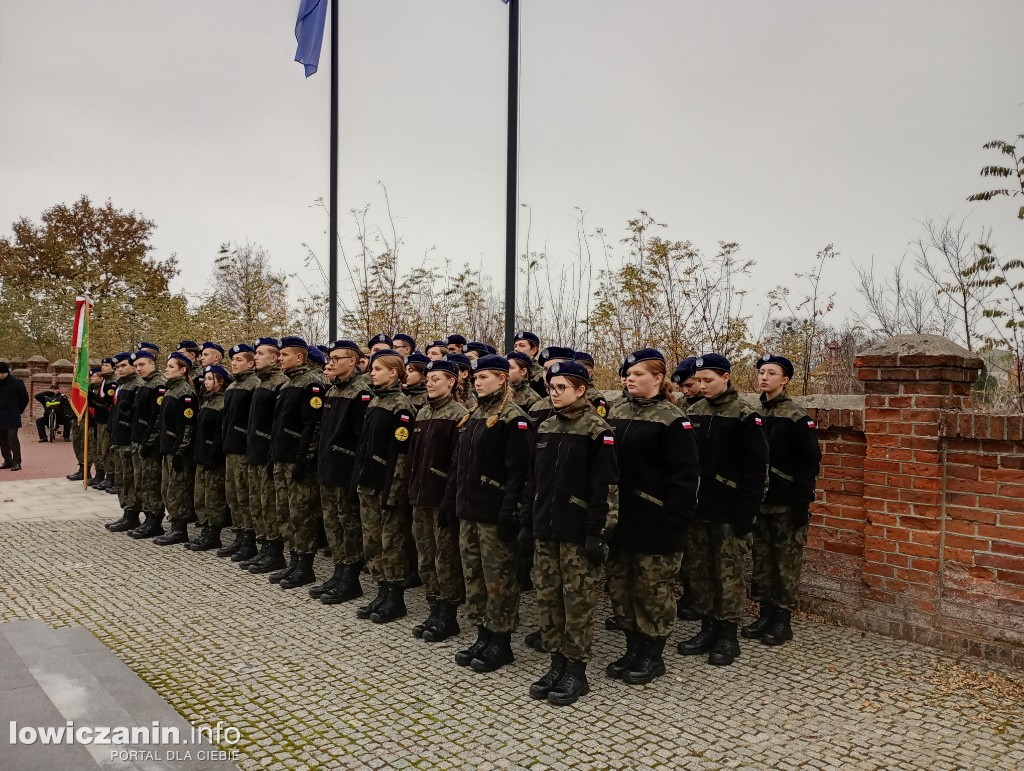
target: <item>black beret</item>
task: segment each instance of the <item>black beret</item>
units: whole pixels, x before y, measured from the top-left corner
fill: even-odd
[[[572,348],[560,346],[550,346],[543,349],[538,356],[538,361],[542,366],[548,361],[555,359],[562,359],[573,360],[574,352]]]
[[[224,353],[224,348],[220,345],[215,342],[207,341],[202,344],[202,350],[211,349],[218,351],[222,356]]]
[[[435,340],[427,344],[424,349],[425,351],[436,347],[443,349],[446,349],[448,343],[444,340]]]
[[[466,344],[466,350],[468,351],[475,352],[482,355],[486,355],[488,352],[488,347],[485,343],[478,341],[471,341]]]
[[[229,355],[232,356],[242,353],[254,354],[255,350],[253,347],[245,343],[240,343],[233,346],[229,349]]]
[[[405,358],[405,365],[414,364],[419,364],[423,365],[427,364],[431,361],[428,357],[421,353],[415,351]]]
[[[693,377],[696,371],[695,361],[697,357],[689,356],[680,361],[676,367],[671,377],[672,381],[678,384],[682,383]]]
[[[760,369],[760,367],[766,364],[774,364],[778,366],[782,369],[785,376],[792,378],[794,374],[794,365],[788,358],[781,356],[770,354],[766,354],[759,358],[755,365],[755,369]]]
[[[510,361],[514,359],[524,363],[528,368],[533,362],[531,357],[527,354],[517,351],[513,351],[507,354],[507,357]]]
[[[101,364],[108,364],[112,366],[116,365],[116,361],[115,357],[106,357],[101,360]]]
[[[186,365],[186,368],[191,368],[193,363],[191,359],[186,355],[180,352],[176,351],[168,355],[168,360],[174,359],[180,361]]]
[[[155,344],[151,342],[141,341],[139,344],[139,349],[149,349],[154,351],[159,352],[159,347]]]
[[[392,349],[383,349],[376,352],[370,357],[369,362],[371,365],[377,359],[386,356],[393,356],[403,360],[403,357],[397,352]]]
[[[262,337],[257,339],[254,345],[255,349],[261,346],[268,346],[280,349],[281,344],[278,339],[271,337]]]
[[[463,335],[459,334],[450,334],[447,338],[447,345],[455,344],[463,346],[467,344],[467,339]]]
[[[316,346],[307,346],[308,358],[323,366],[326,363],[326,359],[323,352]]]
[[[575,351],[573,357],[575,361],[580,361],[590,365],[591,367],[595,366],[595,362],[593,357],[590,353],[581,351]]]
[[[232,377],[226,368],[218,364],[213,365],[207,365],[203,370],[204,374],[213,374],[219,376],[226,383],[232,382]]]
[[[444,372],[452,376],[457,378],[459,373],[459,368],[457,363],[448,359],[432,360],[426,366],[427,372]]]
[[[390,350],[393,343],[392,339],[383,333],[379,333],[368,340],[368,348],[378,344],[386,344]]]
[[[658,361],[665,362],[665,357],[657,348],[644,348],[633,352],[626,357],[623,366],[623,371],[628,373],[628,369],[637,363],[643,361],[653,360]]]
[[[133,363],[138,360],[142,359],[146,359],[155,360],[155,355],[153,351],[149,349],[141,349],[133,354],[131,359]]]
[[[99,366],[94,365],[89,368],[90,375],[94,374],[98,374],[102,371],[101,370]]]
[[[411,336],[407,334],[403,333],[399,333],[394,335],[393,342],[402,341],[406,342],[413,348],[415,348],[416,343],[415,339]]]
[[[318,344],[313,346],[323,354],[327,354],[330,350],[328,346],[323,344]]]
[[[470,366],[474,373],[485,371],[495,371],[509,373],[509,361],[504,357],[492,354],[488,354],[472,361]]]
[[[281,348],[290,348],[288,347],[300,348],[307,351],[309,347],[307,343],[303,338],[296,336],[286,336],[281,338]]]
[[[187,349],[192,348],[199,348],[199,344],[195,341],[186,339],[179,342],[177,346],[177,350]]]
[[[580,379],[589,385],[590,381],[590,376],[585,366],[577,361],[570,360],[557,362],[547,369],[545,376],[545,381],[549,383],[552,377],[559,376],[568,376]]]
[[[128,352],[121,352],[112,357],[114,364],[132,360],[132,353]]]
[[[328,349],[328,353],[337,350],[350,350],[360,355],[362,352],[358,344],[353,341],[340,339],[331,342],[327,347]]]
[[[715,370],[724,373],[731,372],[731,364],[725,356],[717,353],[709,353],[696,357],[694,364],[696,371],[705,370]]]
[[[444,358],[449,361],[455,362],[460,368],[467,369],[471,369],[471,360],[465,354],[453,353],[448,353]]]
[[[540,339],[535,333],[528,331],[519,331],[514,338],[515,341],[524,340],[529,342],[533,345],[539,347],[540,343]]]

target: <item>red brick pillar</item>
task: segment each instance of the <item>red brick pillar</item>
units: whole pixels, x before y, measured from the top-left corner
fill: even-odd
[[[941,413],[967,408],[972,387],[982,365],[981,360],[955,343],[935,335],[910,335],[891,338],[868,349],[856,358],[859,380],[864,383],[866,451],[864,466],[864,500],[866,516],[863,577],[866,587],[862,617],[867,627],[884,634],[933,644],[938,634],[932,621],[938,608],[944,491],[942,450],[939,427]]]

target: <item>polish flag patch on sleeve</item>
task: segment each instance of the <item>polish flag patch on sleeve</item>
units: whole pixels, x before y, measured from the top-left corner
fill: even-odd
[[[816,422],[812,419],[808,418],[807,422],[807,426],[810,428],[816,428]]]
[[[761,426],[763,425],[763,421],[761,417],[757,416],[755,416],[754,420],[756,425]]]
[[[603,436],[603,445],[614,445],[614,437],[610,435]]]
[[[685,429],[691,429],[693,428],[692,423],[688,420],[684,419],[681,424],[682,428]]]
[[[400,421],[405,423],[410,422],[411,419],[409,415],[403,414],[401,415],[400,416]]]
[[[516,422],[517,429],[528,430],[529,426],[528,422],[519,418]]]
[[[362,393],[364,394],[361,394],[361,400],[365,402],[369,402],[372,398],[370,394],[366,393]]]
[[[312,392],[315,394],[319,394],[321,389],[317,386],[313,385],[315,386],[312,386]]]

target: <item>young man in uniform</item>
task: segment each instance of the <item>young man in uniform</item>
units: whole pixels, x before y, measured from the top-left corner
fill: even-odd
[[[145,517],[145,522],[129,534],[134,538],[150,538],[163,533],[164,504],[161,494],[161,471],[158,444],[158,423],[160,408],[166,388],[166,377],[157,368],[154,353],[149,349],[142,349],[133,355],[133,365],[140,381],[135,394],[132,415],[131,440],[131,452],[135,487],[140,509]]]
[[[249,493],[249,478],[250,470],[246,455],[250,412],[253,393],[259,382],[255,372],[255,349],[248,344],[240,343],[230,348],[230,367],[233,378],[225,393],[222,427],[222,445],[225,456],[225,491],[236,539],[216,552],[218,557],[230,557],[236,562],[251,559],[257,555],[256,538]]]
[[[108,425],[110,437],[112,459],[117,481],[116,490],[123,513],[120,519],[104,526],[112,532],[132,531],[140,525],[139,517],[140,512],[134,480],[131,447],[132,417],[136,392],[142,382],[136,373],[131,361],[132,353],[122,352],[113,357],[116,388],[112,399],[113,407]]]

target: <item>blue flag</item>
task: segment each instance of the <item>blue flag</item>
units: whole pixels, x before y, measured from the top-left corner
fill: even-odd
[[[295,26],[295,35],[297,42],[295,61],[302,63],[305,69],[305,74],[307,78],[317,71],[325,27],[328,0],[302,0]]]

